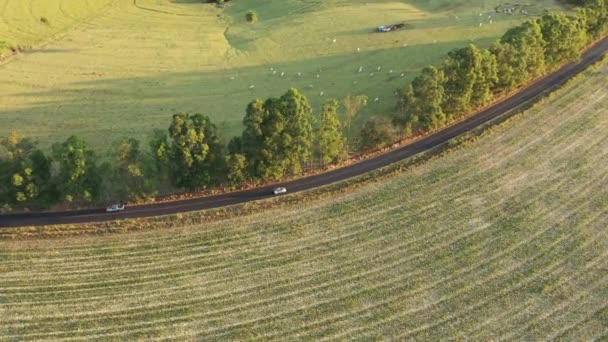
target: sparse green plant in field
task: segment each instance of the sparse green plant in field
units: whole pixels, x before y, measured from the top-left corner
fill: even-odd
[[[246,21],[250,23],[254,23],[258,21],[258,16],[256,12],[251,10],[247,12],[245,18],[246,16]]]
[[[50,25],[50,23],[48,19],[49,18],[47,18],[43,16],[44,17],[40,17],[40,22],[46,25]]]

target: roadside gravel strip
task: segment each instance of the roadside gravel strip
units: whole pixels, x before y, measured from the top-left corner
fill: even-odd
[[[502,116],[506,117],[515,113],[518,108],[553,91],[563,85],[566,81],[601,59],[608,49],[608,37],[597,43],[585,52],[579,61],[566,65],[557,71],[539,80],[522,90],[467,119],[410,144],[388,152],[339,169],[275,185],[207,197],[129,207],[123,212],[111,214],[105,213],[105,208],[58,212],[36,213],[0,215],[0,228],[24,226],[39,226],[61,224],[86,223],[134,218],[139,218],[173,214],[227,206],[272,197],[272,189],[278,186],[286,187],[290,193],[308,190],[348,179],[389,165],[411,157],[439,146],[477,127]]]

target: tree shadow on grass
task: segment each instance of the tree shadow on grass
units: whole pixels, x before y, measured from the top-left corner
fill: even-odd
[[[63,140],[73,134],[81,136],[95,149],[103,154],[109,150],[111,141],[127,136],[143,139],[154,129],[167,129],[172,114],[183,111],[206,113],[218,127],[224,142],[241,133],[246,105],[254,99],[281,95],[290,87],[297,87],[307,96],[316,113],[323,102],[330,98],[340,99],[350,94],[365,94],[372,99],[379,98],[378,102],[371,102],[354,123],[351,132],[355,133],[366,118],[375,115],[392,115],[396,102],[395,90],[402,88],[424,67],[431,63],[436,63],[450,50],[467,45],[468,41],[453,41],[448,43],[426,44],[323,57],[290,63],[231,69],[222,71],[203,72],[199,71],[168,73],[147,77],[119,78],[105,79],[102,74],[87,75],[87,80],[65,85],[59,89],[25,92],[10,96],[25,98],[29,106],[21,108],[1,108],[0,114],[3,124],[0,128],[0,136],[6,135],[11,130],[19,130],[25,135],[34,137],[47,146],[54,142]],[[493,39],[479,41],[480,45],[488,45]]]

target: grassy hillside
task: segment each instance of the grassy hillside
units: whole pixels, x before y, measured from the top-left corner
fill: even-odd
[[[50,0],[38,1],[30,0],[26,1],[18,0],[0,0],[0,41],[6,42],[4,48],[11,45],[24,47],[36,45],[55,35],[60,33],[99,14],[106,8],[117,4],[118,0]],[[0,54],[8,52],[0,46]]]
[[[595,71],[528,113],[467,147],[402,174],[333,198],[218,222],[135,234],[50,240],[0,241],[0,339],[82,338],[151,340],[165,337],[192,339],[299,339],[322,340],[390,337],[399,340],[434,340],[446,338],[528,340],[590,340],[608,335],[608,271],[608,181],[605,162],[608,157],[608,65]]]
[[[42,41],[59,31],[68,33],[61,39],[0,66],[1,119],[0,136],[15,128],[48,144],[73,134],[83,135],[98,151],[107,151],[109,142],[124,136],[144,137],[154,128],[166,128],[171,114],[177,111],[199,111],[209,115],[219,127],[225,139],[240,133],[246,103],[257,97],[279,96],[292,86],[300,88],[317,108],[328,97],[342,98],[349,94],[365,94],[380,101],[366,107],[354,127],[371,115],[390,115],[395,105],[394,89],[403,87],[422,67],[439,60],[451,49],[464,46],[469,40],[484,46],[502,35],[507,29],[528,17],[518,12],[510,15],[494,10],[526,2],[475,1],[357,1],[335,0],[329,1],[275,0],[230,2],[224,10],[196,1],[143,0],[101,0],[75,1],[65,0],[35,1],[0,0],[0,6],[11,10],[0,11],[0,40],[26,45]],[[554,0],[542,0],[525,7],[531,15],[540,15],[544,10],[560,9]],[[375,26],[406,22],[408,29],[386,34],[373,33]],[[248,24],[244,18],[248,10],[255,10],[260,18],[256,24]],[[49,25],[39,21],[41,17],[47,18]]]

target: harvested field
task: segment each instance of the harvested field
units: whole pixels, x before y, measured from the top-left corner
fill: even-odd
[[[335,198],[316,201],[306,207],[294,206],[208,224],[126,235],[0,242],[0,339],[164,339],[308,339],[383,338],[430,340],[449,338],[527,340],[555,339],[588,340],[608,335],[608,231],[608,179],[605,162],[608,158],[608,65],[593,71],[517,119],[466,147],[380,183],[372,183]]]

